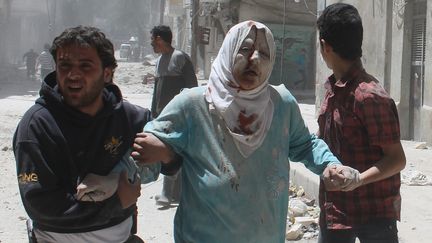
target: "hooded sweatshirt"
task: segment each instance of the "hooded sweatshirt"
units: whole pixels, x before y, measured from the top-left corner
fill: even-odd
[[[103,202],[81,202],[75,196],[77,186],[88,173],[107,175],[128,151],[131,147],[136,133],[141,132],[143,127],[151,118],[150,112],[146,109],[123,101],[119,88],[112,83],[103,90],[104,107],[94,116],[90,116],[75,109],[65,104],[58,90],[55,73],[51,73],[42,84],[39,97],[35,103],[25,114],[20,122],[14,135],[13,144],[16,162],[19,188],[25,210],[33,221],[34,227],[42,230],[61,233],[75,233],[92,231],[106,228],[118,224],[133,214],[134,206],[126,209],[122,209],[117,193]]]

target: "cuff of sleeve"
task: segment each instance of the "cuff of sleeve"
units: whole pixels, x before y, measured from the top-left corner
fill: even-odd
[[[183,162],[183,158],[177,154],[176,155],[173,161],[167,164],[161,163],[161,173],[168,176],[174,175],[178,172],[181,167]]]
[[[331,161],[329,162],[328,162],[327,166],[336,165],[342,165],[342,163],[338,161]]]

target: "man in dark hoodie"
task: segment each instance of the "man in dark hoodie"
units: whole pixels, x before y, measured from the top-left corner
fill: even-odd
[[[14,152],[16,160],[19,188],[24,206],[33,223],[35,239],[39,242],[116,242],[132,242],[130,238],[133,225],[133,216],[136,206],[126,202],[119,192],[103,201],[96,202],[98,194],[94,192],[80,195],[79,190],[86,187],[84,180],[97,180],[99,176],[108,176],[114,181],[112,190],[116,192],[116,183],[128,183],[127,175],[118,173],[114,168],[120,160],[129,160],[130,150],[136,133],[141,132],[144,124],[152,118],[148,110],[123,101],[119,88],[110,81],[117,65],[112,44],[98,28],[80,26],[67,29],[59,36],[55,38],[50,51],[56,63],[56,70],[45,78],[40,91],[40,96],[35,103],[24,115],[17,128],[13,142]],[[133,190],[124,193],[129,197],[138,197],[140,190],[138,179]]]

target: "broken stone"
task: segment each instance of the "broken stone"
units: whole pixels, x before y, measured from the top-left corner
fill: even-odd
[[[308,206],[314,206],[315,204],[315,199],[310,199],[306,197],[301,197],[301,200]]]
[[[303,239],[312,239],[318,236],[319,232],[307,232],[303,234]]]
[[[409,170],[407,171],[402,171],[401,176],[401,182],[404,184],[412,186],[423,186],[432,185],[432,179],[428,178],[426,175],[419,171],[413,170]]]
[[[298,224],[293,224],[288,230],[286,234],[286,240],[295,240],[299,238],[303,233],[301,229],[302,227],[302,225]]]
[[[308,216],[303,216],[305,217],[295,217],[294,219],[296,224],[300,224],[306,227],[307,227],[313,223],[317,223],[317,220],[312,217]]]
[[[308,209],[307,206],[301,199],[297,198],[294,198],[290,200],[289,204],[289,208],[292,212],[294,217],[303,216],[304,216]]]
[[[305,193],[304,189],[302,188],[304,187],[299,186],[299,187],[296,194],[298,198],[299,197],[302,197]]]
[[[416,149],[428,149],[427,144],[426,142],[422,142],[424,143],[420,143],[415,146]]]

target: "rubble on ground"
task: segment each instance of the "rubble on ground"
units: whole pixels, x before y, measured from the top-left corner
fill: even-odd
[[[153,54],[149,54],[143,57],[143,61],[142,64],[148,66],[155,66],[158,58],[158,55]]]
[[[320,210],[318,205],[316,205],[315,199],[311,199],[306,196],[303,188],[300,186],[292,185],[290,182],[289,194],[290,194],[288,210],[287,225],[286,236],[286,240],[291,241],[303,239],[314,239],[318,237],[319,231],[318,223]]]
[[[421,142],[423,143],[419,143],[414,147],[417,149],[428,149],[428,147],[426,142]]]
[[[411,186],[425,186],[432,185],[432,178],[429,177],[420,171],[409,169],[409,170],[401,172],[401,182],[404,184]]]

